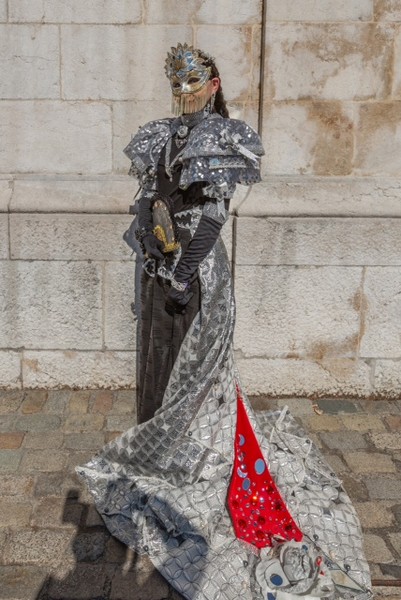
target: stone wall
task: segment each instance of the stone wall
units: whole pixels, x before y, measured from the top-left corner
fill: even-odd
[[[239,189],[232,205],[234,215],[223,233],[233,257],[237,302],[236,355],[247,391],[275,395],[350,395],[391,397],[401,393],[401,184],[397,178],[401,167],[401,3],[397,0],[266,0],[263,16],[262,0],[117,0],[59,1],[41,0],[0,0],[0,356],[0,387],[135,387],[135,323],[130,308],[134,295],[134,262],[121,237],[130,219],[126,212],[137,187],[127,175],[128,162],[121,151],[141,123],[169,114],[170,97],[163,70],[166,49],[180,41],[189,41],[216,55],[232,116],[243,118],[256,128],[260,118],[266,153],[263,165],[264,182],[251,190]]]

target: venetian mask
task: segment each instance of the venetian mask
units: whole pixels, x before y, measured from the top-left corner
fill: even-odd
[[[199,53],[199,51],[185,43],[184,45],[178,43],[177,48],[172,47],[166,58],[165,72],[170,82],[172,93],[172,112],[177,115],[188,114],[197,112],[205,107],[211,95],[208,84],[211,76],[211,67],[205,66],[205,60]]]

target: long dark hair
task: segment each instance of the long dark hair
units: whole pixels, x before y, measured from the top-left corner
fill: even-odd
[[[200,50],[198,50],[200,56],[204,59],[204,63],[207,67],[211,67],[211,79],[218,77],[220,80],[220,86],[216,94],[214,108],[215,111],[225,118],[229,118],[229,113],[222,89],[220,75],[216,65],[212,57],[204,52]]]

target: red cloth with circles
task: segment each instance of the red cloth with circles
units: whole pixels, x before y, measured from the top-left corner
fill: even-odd
[[[272,538],[301,541],[304,536],[293,519],[287,507],[270,474],[238,390],[237,391],[237,420],[235,442],[235,456],[233,472],[228,493],[228,506],[237,538],[261,548],[272,545]]]

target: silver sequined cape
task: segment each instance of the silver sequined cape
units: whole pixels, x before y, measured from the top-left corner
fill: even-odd
[[[206,182],[214,188],[226,190],[225,196],[230,198],[236,183],[250,185],[260,181],[260,158],[264,153],[260,138],[256,132],[243,121],[223,118],[217,113],[202,121],[190,131],[188,141],[181,159],[182,165],[180,187],[185,190],[194,182]],[[163,119],[149,122],[141,128],[124,150],[125,155],[131,160],[130,174],[139,180],[144,189],[151,189],[154,184],[154,180],[161,151],[168,139],[179,125],[179,119]],[[214,196],[211,189],[209,196]]]

